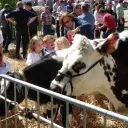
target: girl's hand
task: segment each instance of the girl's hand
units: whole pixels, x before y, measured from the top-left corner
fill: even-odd
[[[75,31],[73,30],[69,30],[67,33],[67,35],[75,35]]]

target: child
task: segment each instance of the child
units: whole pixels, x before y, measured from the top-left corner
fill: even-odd
[[[3,56],[1,52],[0,54],[0,74],[7,74],[5,73],[10,72],[10,67],[11,67],[9,62],[5,61],[3,61]]]
[[[54,43],[55,47],[55,51],[60,50],[67,48],[69,48],[69,46],[70,46],[68,41],[66,37],[61,37],[57,39]]]
[[[44,51],[44,55],[51,54],[49,53],[54,52],[54,37],[51,35],[47,35],[43,38],[43,42],[45,46]]]
[[[29,50],[28,57],[27,55],[27,60],[26,64],[29,65],[30,65],[34,63],[40,59],[43,55],[42,51],[43,49],[43,41],[41,37],[35,36],[30,40]]]

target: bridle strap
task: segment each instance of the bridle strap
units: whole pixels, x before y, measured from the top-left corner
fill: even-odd
[[[90,66],[87,71],[84,72],[80,74],[73,75],[72,78],[83,75],[87,73],[96,65],[102,60],[102,58],[100,59]]]

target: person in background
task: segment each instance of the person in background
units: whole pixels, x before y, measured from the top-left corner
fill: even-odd
[[[117,19],[117,28],[118,32],[122,32],[124,29],[125,20],[124,19],[124,14],[123,5],[122,7],[123,0],[119,0],[119,2],[116,7]]]
[[[11,42],[12,38],[12,31],[10,27],[9,23],[6,19],[7,14],[9,13],[11,8],[9,4],[5,4],[4,7],[0,12],[1,16],[0,14],[0,28],[1,28],[4,40],[3,43],[3,50],[4,54],[6,52],[8,52],[8,47]]]
[[[70,47],[69,43],[66,37],[58,37],[60,38],[56,39],[54,43],[55,47],[55,51],[56,51],[68,48]]]
[[[53,0],[46,0],[46,6],[48,6],[50,10],[51,14],[52,13],[53,5]]]
[[[101,32],[102,30],[103,34],[103,38],[106,31],[106,27],[102,28],[104,29],[99,30],[96,28],[102,26],[104,22],[103,21],[103,17],[99,12],[99,11],[102,7],[102,4],[98,4],[96,7],[94,14],[95,22],[95,26],[94,35],[95,39],[98,38],[100,38]]]
[[[62,16],[60,22],[61,25],[65,27],[64,28],[65,36],[68,37],[69,42],[70,44],[72,39],[69,40],[69,36],[71,39],[71,36],[73,36],[77,33],[79,33],[86,36],[87,38],[92,39],[93,39],[94,36],[92,31],[91,24],[83,20],[80,20],[76,18],[71,14],[67,13],[66,13],[62,14]]]
[[[81,4],[77,3],[79,4],[76,3],[73,8],[73,12],[71,14],[75,17],[77,17],[81,15],[82,13],[81,8]]]
[[[33,6],[38,6],[38,0],[34,0]]]
[[[42,59],[40,58],[45,55],[44,54],[42,51],[43,51],[43,46],[44,48],[43,43],[43,39],[41,37],[35,36],[30,40],[29,48],[29,52],[27,56],[27,59],[26,64],[29,65],[33,64],[34,63],[40,59]]]
[[[0,31],[0,53],[4,52],[3,51],[2,45],[4,40],[3,37],[1,30]]]
[[[31,38],[36,35],[37,35],[37,28],[39,24],[39,22],[37,17],[33,18],[33,19],[32,21],[30,16],[30,22],[28,22],[29,31],[30,37]],[[30,2],[25,2],[25,9],[34,13],[37,15],[37,13],[33,10],[32,5],[32,3]]]
[[[45,6],[45,8],[44,12],[41,13],[40,20],[42,21],[43,27],[43,36],[47,36],[46,35],[51,33],[52,17],[52,13],[51,15],[50,8],[47,6]]]
[[[107,4],[106,8],[106,12],[109,13],[115,17],[115,21],[117,25],[117,14],[113,11],[112,6],[112,4]]]
[[[107,38],[110,34],[115,32],[116,30],[116,24],[114,16],[108,13],[105,13],[107,12],[103,9],[100,9],[99,12],[103,17],[103,22],[105,23],[101,26],[96,28],[99,30],[99,31],[106,27],[107,27],[107,29],[103,38]]]
[[[73,11],[73,6],[71,0],[68,0],[67,3],[67,7],[66,5],[67,9],[67,12],[70,13]]]
[[[9,62],[8,61],[4,61],[3,59],[3,55],[4,54],[0,53],[0,74],[5,74],[9,72],[10,72],[11,67]]]
[[[64,0],[59,0],[59,7],[57,9],[57,16],[56,25],[56,29],[57,37],[60,37],[60,19],[62,14],[66,12],[67,12],[67,8],[65,4],[66,1]],[[65,35],[64,34],[64,30],[62,25],[61,27],[61,36]]]
[[[79,21],[80,20],[83,20],[91,24],[92,32],[94,31],[94,25],[95,19],[93,15],[89,12],[90,6],[88,4],[84,3],[81,5],[82,11],[82,15],[78,16]]]
[[[91,6],[93,6],[91,11],[90,11],[93,15],[95,11],[98,4],[99,3],[93,3],[93,5]]]
[[[57,9],[59,6],[59,0],[56,0],[54,4],[53,5],[53,11],[52,12],[56,20],[57,16]]]
[[[44,48],[44,55],[50,54],[50,53],[55,51],[54,48],[54,37],[51,35],[47,35],[43,38]]]
[[[38,0],[38,6],[45,6],[45,0]]]
[[[22,2],[18,1],[16,5],[18,9],[13,11],[6,16],[7,20],[14,24],[16,28],[16,58],[18,59],[22,58],[20,56],[20,48],[21,38],[22,40],[22,46],[23,54],[23,58],[26,59],[27,52],[29,40],[28,25],[27,25],[29,21],[30,17],[35,17],[36,15],[35,13],[28,11],[24,9],[23,10],[23,6]],[[10,18],[15,18],[13,19]]]

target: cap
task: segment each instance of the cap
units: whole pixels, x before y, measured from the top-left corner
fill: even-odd
[[[26,2],[23,4],[30,6],[32,6],[32,2],[30,1]]]
[[[9,4],[5,4],[4,7],[5,8],[10,8],[11,6]]]

